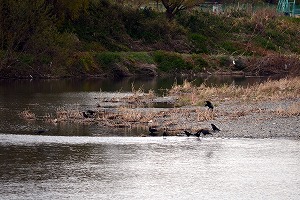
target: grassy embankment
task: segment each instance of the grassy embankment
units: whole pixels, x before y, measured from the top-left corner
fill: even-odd
[[[234,10],[218,15],[197,11],[182,12],[171,23],[166,19],[164,14],[148,9],[138,9],[116,4],[112,4],[105,0],[101,0],[96,4],[90,4],[76,16],[69,18],[59,18],[59,15],[53,15],[52,7],[38,5],[34,6],[28,1],[18,2],[23,5],[12,4],[9,12],[2,16],[2,27],[10,27],[1,32],[0,63],[0,71],[1,77],[44,77],[95,76],[113,76],[118,77],[134,75],[156,75],[160,73],[195,73],[244,71],[249,73],[261,75],[279,73],[290,73],[299,74],[300,55],[300,19],[287,17],[278,15],[274,9],[264,8],[251,12],[244,10]]]

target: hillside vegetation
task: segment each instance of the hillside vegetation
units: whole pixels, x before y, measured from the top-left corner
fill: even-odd
[[[134,75],[151,75],[177,73],[203,73],[220,71],[224,72],[241,71],[248,73],[261,75],[279,73],[300,73],[299,67],[300,63],[300,19],[279,15],[274,8],[266,7],[255,10],[233,9],[229,11],[217,14],[202,11],[198,9],[186,10],[177,14],[174,20],[168,20],[163,12],[159,12],[149,7],[138,8],[122,4],[113,3],[107,0],[91,1],[74,1],[71,7],[66,4],[54,4],[58,1],[40,0],[34,2],[27,0],[20,1],[14,0],[1,0],[0,25],[0,78],[20,78],[37,77],[42,78],[83,76],[118,77]]]

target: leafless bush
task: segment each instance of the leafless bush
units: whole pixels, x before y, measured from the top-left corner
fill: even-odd
[[[300,60],[298,56],[292,55],[286,56],[288,55],[270,54],[261,58],[256,58],[252,60],[249,64],[247,69],[252,72],[258,75],[281,74],[299,74],[300,72],[299,66],[300,64]]]
[[[259,9],[253,13],[250,20],[252,24],[254,24],[256,33],[257,32],[263,32],[266,28],[267,25],[269,21],[274,20],[278,15],[278,14],[275,9],[271,8],[261,8],[263,9]]]

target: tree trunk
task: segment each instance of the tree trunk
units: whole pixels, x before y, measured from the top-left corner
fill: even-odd
[[[174,14],[172,9],[167,9],[166,12],[166,16],[170,22],[171,21],[174,19],[175,15],[176,14]]]

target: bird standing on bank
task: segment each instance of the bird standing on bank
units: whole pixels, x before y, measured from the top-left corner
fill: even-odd
[[[219,131],[221,130],[216,126],[217,125],[212,124],[211,125],[214,132]]]
[[[200,130],[196,132],[198,133],[193,134],[198,137],[200,137],[201,132],[204,136],[207,135],[211,135],[213,134],[208,131],[210,130],[204,129],[200,129]],[[200,136],[198,136],[198,135],[199,135]]]
[[[84,118],[89,118],[89,115],[84,112],[82,112]]]
[[[87,110],[87,112],[89,115],[93,115],[97,112],[92,110],[91,110]]]
[[[156,136],[157,135],[156,131],[157,133],[157,129],[150,127],[149,128],[149,133],[150,131],[149,135],[152,136]]]
[[[192,135],[192,133],[190,133],[190,132],[185,130],[184,132],[188,138],[191,134]]]
[[[214,106],[213,105],[210,101],[204,101],[206,102],[205,107],[209,107],[207,108],[213,110]]]
[[[199,138],[201,133],[202,132],[197,131],[199,132],[197,132],[194,134],[193,135]]]
[[[163,133],[163,138],[167,137],[168,135],[167,129],[166,127]]]

